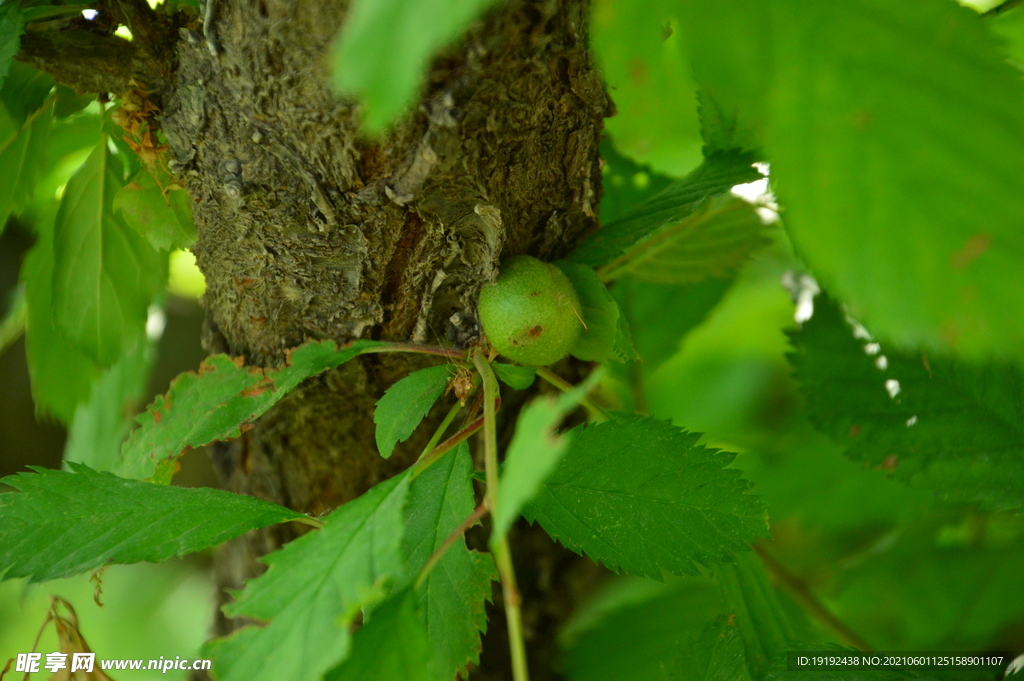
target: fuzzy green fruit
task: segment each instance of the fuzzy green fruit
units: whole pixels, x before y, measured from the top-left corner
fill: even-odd
[[[518,363],[530,366],[543,366],[551,364],[566,356],[578,339],[582,330],[579,312],[581,308],[577,292],[565,274],[555,266],[528,256],[514,256],[502,262],[497,280],[481,289],[478,306],[480,322],[489,341],[501,354]]]

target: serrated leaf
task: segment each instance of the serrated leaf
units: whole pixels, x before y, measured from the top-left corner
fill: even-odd
[[[387,2],[359,0],[352,3],[333,55],[334,83],[339,90],[361,95],[367,104],[363,123],[373,132],[380,132],[412,102],[429,59],[435,52],[450,42],[481,12],[494,0],[459,0],[439,4],[436,0],[391,0]]]
[[[877,0],[808,4],[797,0],[763,3],[752,0],[685,3],[696,75],[701,83],[761,127],[774,181],[794,246],[822,282],[880,337],[902,345],[978,358],[992,353],[1019,358],[1024,347],[1024,316],[1006,312],[1024,308],[1024,289],[1018,276],[1024,252],[1020,231],[1024,197],[1024,90],[1019,71],[1007,63],[995,38],[973,10],[953,3],[918,0],[896,3]]]
[[[164,283],[166,260],[112,211],[112,199],[123,183],[119,161],[110,154],[105,135],[85,162],[68,181],[56,215],[54,227],[54,249],[53,312],[55,325],[77,346],[101,366],[110,366],[126,348],[131,347],[143,338],[148,307]]]
[[[52,213],[40,217],[38,224],[38,240],[29,252],[22,266],[20,277],[25,286],[28,319],[25,332],[26,354],[31,382],[33,400],[37,413],[51,415],[66,423],[71,423],[78,406],[89,399],[92,384],[100,375],[100,370],[93,361],[60,334],[54,326],[51,315],[53,267]]]
[[[606,225],[574,250],[568,258],[572,261],[596,267],[600,267],[612,261],[639,241],[663,226],[680,221],[693,213],[709,198],[729,191],[733,186],[758,180],[762,176],[752,165],[756,158],[750,154],[734,151],[712,155],[690,174],[669,186],[640,206],[619,217],[613,222]]]
[[[69,462],[72,473],[33,467],[34,473],[21,473],[0,480],[20,492],[0,494],[0,567],[4,579],[24,577],[36,582],[79,574],[110,563],[159,562],[216,545],[254,528],[258,528],[304,516],[289,509],[251,497],[212,489],[170,487],[120,478],[108,473],[99,473],[83,465]]]
[[[644,2],[629,0],[602,0],[594,3],[591,20],[591,44],[595,59],[615,104],[615,113],[605,124],[622,151],[663,171],[682,175],[698,165],[702,159],[697,117],[696,86],[692,78],[687,46],[678,29],[679,12],[675,0],[651,0]]]
[[[929,488],[943,498],[977,502],[995,510],[1024,507],[1024,375],[1016,364],[1006,362],[966,363],[947,358],[910,354],[856,339],[836,304],[824,296],[816,299],[814,316],[798,331],[789,333],[795,352],[790,356],[808,403],[811,419],[818,427],[844,445],[852,458],[883,466],[899,479]]]
[[[491,597],[491,582],[499,578],[490,555],[468,550],[461,537],[434,566],[417,592],[420,612],[437,662],[441,679],[451,679],[465,670],[468,663],[477,663],[481,644],[480,637],[487,624],[485,604]],[[447,538],[472,512],[475,504],[472,480],[473,465],[468,446],[463,443],[427,468],[411,484],[403,549],[411,572],[420,570]]]
[[[536,367],[530,367],[494,362],[492,367],[497,377],[503,382],[510,387],[517,390],[524,390],[528,388],[533,384],[536,374]]]
[[[415,371],[391,386],[376,404],[374,415],[376,444],[380,453],[384,458],[389,458],[396,444],[409,438],[444,391],[452,375],[448,365],[444,364]]]
[[[340,348],[332,341],[311,341],[290,352],[287,366],[278,370],[244,366],[241,358],[233,360],[224,354],[211,356],[200,365],[199,373],[187,372],[174,379],[168,392],[156,398],[147,410],[136,419],[141,425],[128,439],[122,453],[121,473],[127,477],[147,478],[153,475],[159,465],[180,456],[186,449],[238,437],[246,425],[262,414],[302,381],[325,370],[335,367],[364,352],[387,344],[378,341],[358,340]]]
[[[704,142],[704,153],[709,156],[715,153],[739,149],[756,153],[759,145],[755,132],[745,128],[737,111],[726,107],[709,91],[705,89],[698,91],[698,109],[701,126],[701,136]]]
[[[220,681],[308,681],[319,678],[346,658],[350,648],[349,625],[362,608],[383,600],[387,584],[405,579],[406,571],[401,549],[403,534],[403,511],[409,487],[409,476],[404,474],[378,484],[362,496],[340,507],[327,517],[323,528],[293,541],[262,559],[269,567],[264,574],[248,582],[235,601],[223,609],[229,617],[251,617],[268,624],[244,627],[230,636],[209,642],[205,651],[214,659],[213,671]]]
[[[144,167],[115,195],[113,205],[114,211],[121,214],[126,223],[148,239],[149,243],[157,250],[182,249],[191,245],[196,240],[196,232],[192,217],[188,194],[181,188],[174,185],[171,173]],[[159,175],[162,185],[157,182],[154,172]]]
[[[795,645],[796,638],[791,621],[779,601],[776,593],[760,560],[751,552],[736,553],[733,560],[715,567],[715,578],[721,586],[731,612],[735,618],[746,654],[747,665],[755,679],[763,678],[769,667]]]
[[[493,525],[491,536],[491,546],[495,545],[507,532],[525,504],[538,493],[541,484],[556,465],[565,452],[572,434],[557,435],[556,429],[564,417],[578,405],[602,374],[597,370],[584,382],[572,390],[557,396],[542,396],[534,400],[521,411],[503,463],[498,494],[498,511],[492,515]]]
[[[553,263],[569,278],[579,296],[584,327],[579,339],[570,350],[571,355],[585,361],[626,361],[635,357],[635,352],[630,354],[631,340],[627,341],[623,336],[629,329],[620,325],[620,311],[616,302],[593,268],[568,261],[557,261]]]
[[[434,649],[416,605],[417,599],[412,590],[405,590],[390,598],[374,610],[372,619],[353,635],[352,654],[340,667],[330,672],[324,677],[326,681],[446,681],[453,676],[439,673]]]
[[[637,207],[673,183],[674,178],[656,171],[648,165],[640,163],[619,152],[612,139],[606,138],[599,143],[600,154],[604,164],[602,171],[602,183],[603,191],[599,208],[600,222],[608,225],[620,216]]]
[[[724,197],[709,202],[680,222],[666,225],[639,241],[614,260],[601,268],[600,275],[603,280],[612,281],[628,275],[641,281],[665,284],[694,284],[710,278],[725,279],[747,261],[753,252],[769,243],[764,234],[765,227],[753,206],[738,198]]]
[[[120,467],[122,447],[133,425],[132,417],[141,408],[156,353],[155,344],[147,340],[139,344],[124,354],[94,382],[87,402],[79,404],[69,428],[64,450],[64,460],[85,464],[94,470],[115,472]]]
[[[24,20],[20,9],[17,4],[12,2],[0,8],[0,85],[2,85],[20,48],[20,40],[24,30]]]
[[[524,508],[523,515],[532,522],[537,521],[550,535],[574,551],[584,553],[613,569],[660,579],[664,571],[674,574],[697,574],[695,564],[729,561],[731,552],[745,550],[751,541],[767,535],[766,511],[759,499],[747,493],[751,484],[740,478],[740,472],[726,467],[735,455],[697,445],[700,436],[650,418],[633,418],[574,428],[570,445],[552,473],[546,477],[537,496]]]

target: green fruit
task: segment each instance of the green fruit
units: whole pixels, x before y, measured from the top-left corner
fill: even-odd
[[[490,343],[504,356],[523,365],[540,366],[551,364],[566,356],[579,337],[583,327],[578,314],[581,308],[575,288],[562,271],[555,266],[528,256],[514,256],[504,261],[495,282],[484,287],[481,291],[478,305],[479,319]]]

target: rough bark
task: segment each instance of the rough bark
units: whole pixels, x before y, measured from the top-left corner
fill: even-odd
[[[135,20],[146,41],[172,38],[176,49],[113,45],[126,54],[93,67],[90,83],[118,93],[140,81],[163,111],[160,122],[170,145],[170,164],[190,193],[199,239],[192,249],[207,280],[205,345],[209,351],[244,356],[249,364],[271,365],[283,362],[285,350],[311,338],[356,338],[468,343],[475,337],[475,300],[480,287],[494,277],[500,258],[525,253],[549,260],[562,256],[595,225],[600,188],[599,134],[611,106],[586,50],[586,0],[511,0],[499,4],[431,64],[421,100],[382,140],[370,140],[359,133],[359,105],[338,96],[329,86],[328,53],[343,21],[347,3],[337,1],[217,0],[206,37],[195,23],[184,28],[155,22],[132,0],[112,3],[111,13]],[[422,439],[415,439],[386,461],[375,451],[371,408],[385,388],[420,362],[386,354],[362,359],[306,383],[269,412],[241,439],[211,452],[228,488],[315,514],[331,510],[408,465]],[[555,624],[564,618],[574,594],[592,579],[595,569],[570,557],[537,530],[518,529],[514,549],[526,599],[525,610],[536,679],[550,678]],[[294,537],[292,527],[278,527],[232,542],[218,558],[218,587],[236,588],[262,570],[256,559]],[[501,613],[491,622],[481,678],[504,678],[506,669]],[[27,49],[28,60],[58,73],[44,46]],[[216,633],[225,633],[241,623],[219,619]]]

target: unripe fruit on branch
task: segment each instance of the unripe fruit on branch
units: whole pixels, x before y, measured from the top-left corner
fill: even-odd
[[[479,319],[490,343],[504,356],[523,365],[542,366],[551,364],[566,356],[578,339],[583,328],[580,318],[580,302],[575,289],[563,272],[555,266],[528,256],[513,256],[502,262],[497,280],[481,289],[478,306]]]

